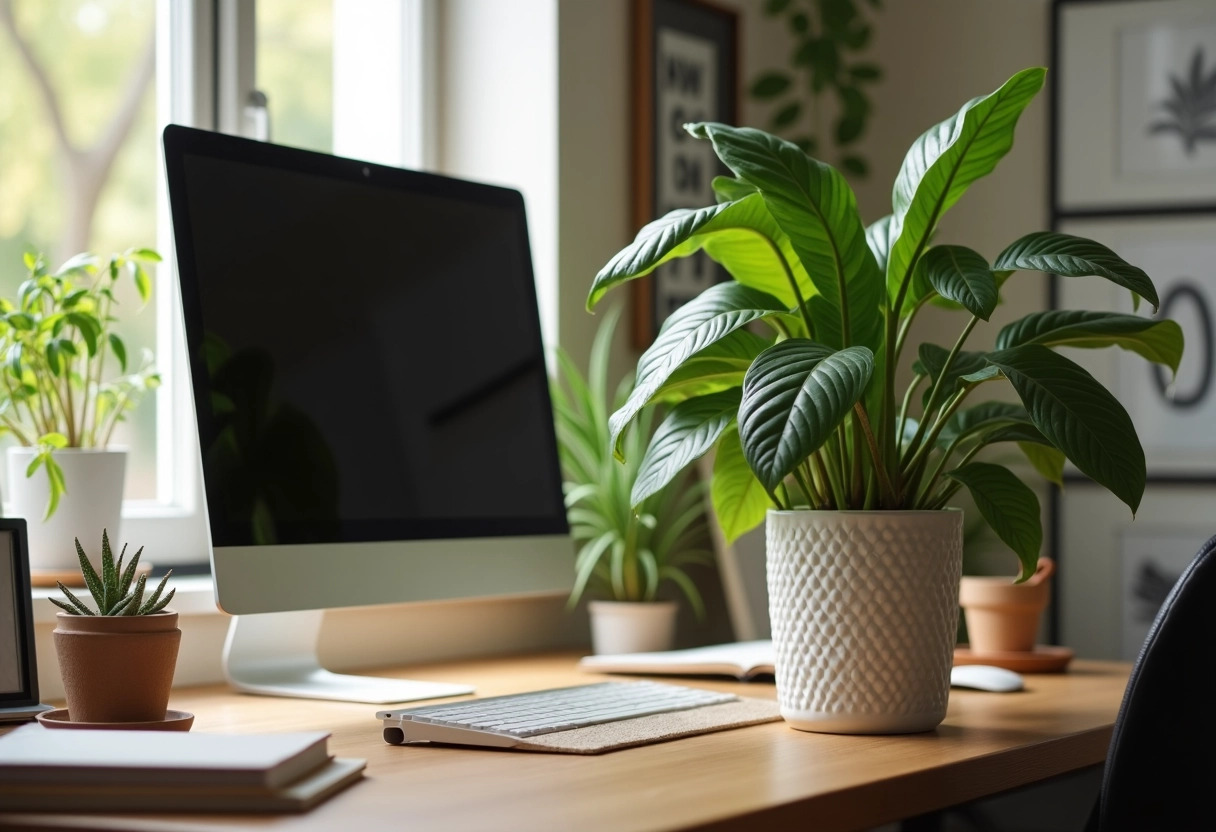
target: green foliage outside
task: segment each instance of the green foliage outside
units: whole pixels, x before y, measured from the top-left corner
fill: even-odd
[[[703,249],[735,278],[712,287],[674,313],[638,363],[636,388],[610,419],[610,444],[627,460],[633,453],[620,442],[625,430],[653,403],[671,407],[641,463],[632,501],[638,504],[706,452],[716,449],[711,498],[729,539],[761,523],[768,508],[931,510],[943,508],[965,486],[989,526],[1018,555],[1023,581],[1033,573],[1043,539],[1037,495],[1006,466],[974,459],[985,446],[1012,442],[1044,476],[1059,480],[1065,457],[1136,512],[1146,484],[1145,456],[1133,424],[1122,404],[1084,369],[1054,348],[1123,348],[1176,373],[1183,349],[1182,329],[1173,321],[1110,312],[1059,310],[1032,313],[1000,329],[992,351],[966,351],[968,336],[995,311],[1004,284],[1022,270],[1107,279],[1157,307],[1159,298],[1149,276],[1097,242],[1061,233],[1010,231],[1013,241],[992,260],[964,246],[931,243],[943,215],[1011,149],[1018,116],[1044,85],[1044,68],[1020,71],[995,92],[975,99],[915,140],[894,183],[891,214],[863,227],[853,191],[839,172],[788,142],[758,130],[711,123],[687,125],[692,136],[709,142],[735,177],[716,180],[717,205],[679,210],[649,224],[597,274],[587,301],[590,309],[613,287],[648,273],[661,263]],[[962,329],[953,343],[908,345],[907,337],[916,314],[931,302],[963,312]],[[987,401],[963,407],[980,386],[1009,382],[1021,403]],[[900,396],[895,381],[901,360],[910,362],[914,377]]]

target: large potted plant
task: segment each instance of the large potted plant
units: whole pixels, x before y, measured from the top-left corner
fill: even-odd
[[[99,528],[120,529],[127,450],[111,446],[114,429],[160,380],[147,350],[138,365],[130,363],[125,340],[117,333],[116,283],[130,277],[142,302],[150,297],[151,281],[145,266],[161,259],[150,249],[132,249],[104,258],[85,253],[74,257],[52,272],[41,254],[26,253],[27,276],[14,299],[0,297],[0,431],[17,441],[7,452],[10,511],[28,520],[30,563],[33,570],[71,570],[77,566],[72,541],[87,530]]]
[[[1144,453],[1126,409],[1097,380],[1054,348],[1119,346],[1176,371],[1182,351],[1181,329],[1173,322],[1103,311],[1033,312],[998,331],[993,351],[963,349],[976,326],[991,317],[1005,283],[1022,270],[1110,280],[1157,307],[1157,294],[1148,276],[1096,241],[1041,231],[1018,237],[992,260],[964,246],[933,244],[943,215],[1010,150],[1017,118],[1043,85],[1045,69],[1031,67],[926,132],[912,146],[894,183],[892,213],[865,228],[852,191],[838,171],[763,131],[711,123],[687,125],[693,138],[708,141],[734,176],[716,179],[717,205],[673,212],[647,226],[597,274],[587,302],[590,309],[614,286],[646,274],[667,260],[702,250],[727,268],[734,280],[713,286],[674,313],[638,362],[636,388],[610,420],[610,441],[621,455],[623,432],[654,402],[673,405],[641,464],[633,500],[640,503],[704,453],[715,449],[711,499],[728,538],[765,520],[770,601],[781,711],[795,728],[849,733],[931,730],[944,717],[956,623],[961,552],[961,512],[947,508],[959,488],[968,488],[986,522],[1019,556],[1022,580],[1033,574],[1043,538],[1037,496],[1011,469],[975,457],[991,443],[1015,442],[1040,469],[1055,470],[1065,458],[1136,511],[1146,482]],[[912,322],[928,302],[955,307],[967,315],[956,339],[943,345],[907,343]],[[1009,381],[1021,402],[969,401],[979,387]],[[897,370],[911,363],[911,383],[897,395]]]
[[[703,485],[689,485],[679,476],[635,503],[630,496],[637,487],[641,453],[653,434],[650,413],[644,414],[623,433],[622,442],[630,458],[624,465],[616,463],[610,446],[608,419],[612,405],[619,406],[632,390],[632,376],[621,379],[612,400],[608,378],[610,346],[620,311],[616,308],[602,321],[593,342],[586,376],[563,350],[556,350],[561,377],[551,385],[565,496],[572,536],[579,546],[575,562],[576,580],[569,599],[571,608],[588,595],[594,653],[607,654],[664,650],[672,647],[678,607],[676,600],[661,600],[657,595],[664,584],[676,585],[698,617],[703,616],[703,600],[687,569],[695,566],[712,565],[705,514]]]
[[[146,591],[147,575],[137,575],[142,546],[124,566],[126,546],[115,561],[106,530],[102,530],[101,569],[96,570],[77,539],[74,547],[93,603],[92,607],[59,582],[64,599],[50,599],[60,608],[53,636],[71,722],[85,723],[154,723],[165,719],[181,634],[177,626],[178,613],[166,609],[176,590],[165,591],[171,569],[149,595]]]

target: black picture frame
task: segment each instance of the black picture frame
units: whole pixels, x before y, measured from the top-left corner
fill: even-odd
[[[691,138],[681,127],[685,122],[710,121],[737,124],[739,93],[739,14],[700,0],[633,0],[633,60],[632,64],[633,114],[633,193],[632,224],[635,230],[676,208],[698,208],[715,202],[711,181],[715,175],[729,173],[716,158],[709,143]],[[633,342],[638,349],[647,348],[670,312],[712,284],[728,278],[726,271],[703,253],[663,265],[648,277],[633,282]]]
[[[0,518],[0,723],[31,719],[37,712],[47,710],[39,701],[26,521],[21,518]]]

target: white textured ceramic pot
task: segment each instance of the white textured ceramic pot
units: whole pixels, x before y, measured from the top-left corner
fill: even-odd
[[[957,625],[962,546],[962,511],[782,511],[770,510],[767,517],[766,538],[770,614],[775,651],[777,692],[783,718],[795,729],[829,733],[905,733],[932,730],[945,717]]]
[[[673,601],[639,602],[593,601],[588,604],[591,623],[593,653],[600,655],[670,650],[674,643],[676,617],[678,612],[678,603]]]
[[[25,447],[8,448],[7,471],[11,515],[27,519],[30,567],[36,570],[71,570],[80,568],[73,541],[78,536],[86,552],[100,565],[100,542],[102,530],[106,529],[112,543],[120,547],[122,497],[124,488],[127,453],[124,449],[80,449],[68,448],[55,451],[54,458],[63,471],[66,490],[55,513],[48,521],[43,521],[49,497],[49,488],[44,465],[29,479],[25,473],[37,450]]]

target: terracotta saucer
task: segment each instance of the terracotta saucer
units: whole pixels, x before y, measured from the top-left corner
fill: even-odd
[[[57,587],[57,582],[61,582],[66,586],[73,588],[86,586],[84,577],[80,569],[43,569],[31,568],[31,587]],[[151,564],[140,561],[136,568],[136,577],[149,574],[153,568]]]
[[[1022,673],[1034,673],[1063,672],[1073,657],[1075,652],[1070,648],[1058,646],[1036,645],[1033,651],[1021,652],[996,652],[976,654],[964,644],[956,647],[954,651],[954,665],[991,665]]]
[[[189,731],[195,718],[192,713],[174,710],[168,710],[163,720],[139,722],[70,722],[67,709],[61,708],[37,714],[36,719],[47,728],[60,729],[104,730],[164,730]]]

